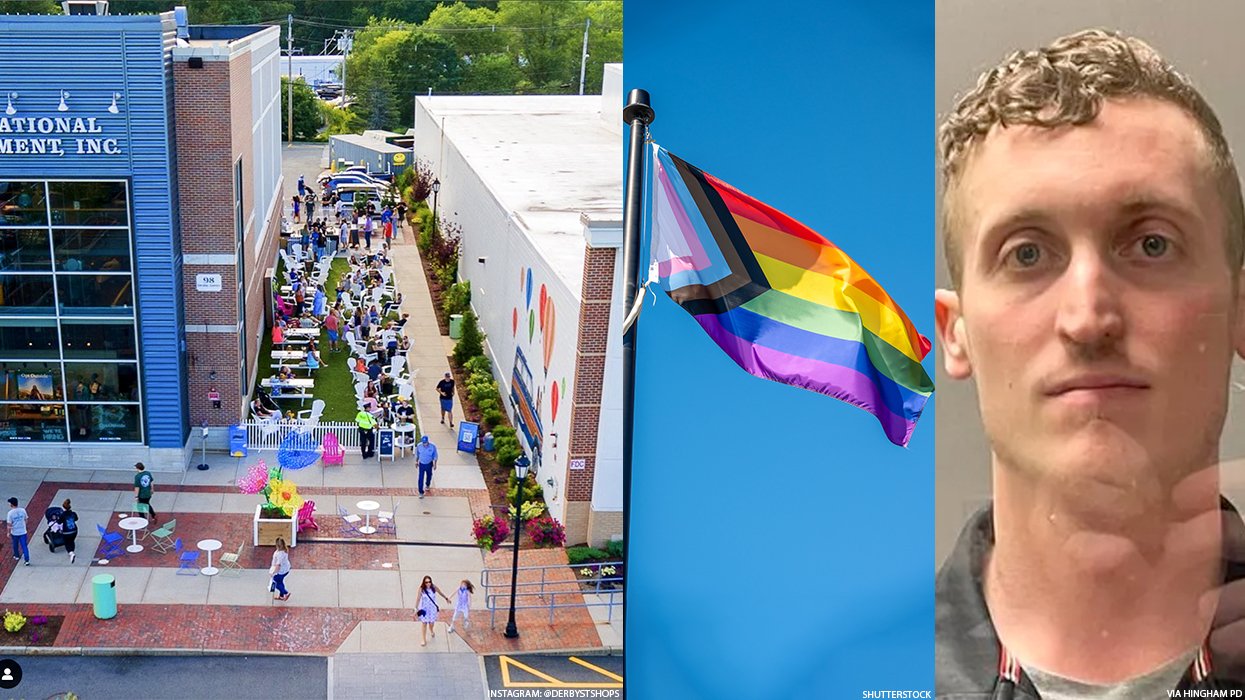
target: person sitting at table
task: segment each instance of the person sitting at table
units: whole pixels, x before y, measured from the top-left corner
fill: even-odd
[[[279,367],[276,380],[283,383],[294,378],[293,371],[291,367],[284,365]]]
[[[314,342],[308,344],[305,356],[305,362],[309,370],[313,371],[320,368],[321,362],[318,351]]]
[[[280,318],[274,319],[274,324],[272,330],[272,341],[274,345],[285,344],[284,331],[284,323]]]
[[[396,424],[408,424],[414,422],[414,409],[404,397],[399,396],[396,401],[396,406],[393,410]]]
[[[390,375],[382,371],[378,381],[379,381],[379,394],[385,396],[392,395],[395,391],[395,385],[394,378]]]
[[[299,328],[319,328],[320,323],[310,311],[303,313],[302,317],[299,320]]]

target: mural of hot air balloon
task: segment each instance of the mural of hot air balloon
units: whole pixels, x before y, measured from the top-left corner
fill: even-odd
[[[542,309],[542,313],[544,320],[542,325],[543,355],[543,366],[546,374],[548,373],[555,337],[556,316],[552,298],[547,298]]]
[[[517,336],[518,314],[517,307],[512,308],[512,337]]]
[[[551,422],[556,421],[560,398],[558,382],[555,380],[552,385],[552,388],[550,396]]]

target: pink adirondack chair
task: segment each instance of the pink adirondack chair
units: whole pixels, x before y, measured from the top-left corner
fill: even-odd
[[[318,526],[314,519],[315,502],[307,499],[297,513],[298,523],[298,532],[309,529],[319,530]]]
[[[331,432],[327,432],[324,437],[322,443],[322,461],[324,465],[342,465],[345,453],[340,444],[335,434]]]

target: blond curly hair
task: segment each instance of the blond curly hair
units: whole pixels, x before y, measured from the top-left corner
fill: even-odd
[[[994,68],[981,75],[974,89],[961,97],[938,131],[941,195],[939,221],[947,263],[953,284],[958,288],[962,277],[962,252],[958,247],[957,197],[960,180],[975,148],[992,128],[1025,125],[1047,128],[1082,125],[1095,120],[1106,98],[1150,98],[1174,104],[1195,119],[1210,149],[1211,171],[1225,208],[1227,225],[1225,236],[1227,257],[1234,272],[1239,272],[1245,255],[1245,216],[1240,183],[1222,127],[1211,107],[1186,77],[1175,70],[1155,49],[1140,39],[1094,28],[1065,36],[1038,50],[1014,52]]]

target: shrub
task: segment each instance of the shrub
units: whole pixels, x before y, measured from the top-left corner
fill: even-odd
[[[482,397],[480,401],[476,402],[477,409],[482,413],[492,411],[500,411],[501,406],[499,401],[499,397],[495,394],[492,396],[488,396]]]
[[[437,280],[442,287],[449,287],[454,284],[457,276],[457,263],[453,265],[446,265],[438,267],[436,271]]]
[[[609,556],[606,551],[587,546],[582,546],[578,547],[570,547],[566,549],[569,565],[578,565],[587,562],[607,559]]]
[[[494,435],[495,441],[504,438],[516,438],[515,442],[517,446],[516,428],[509,426],[501,426],[494,431]]]
[[[526,528],[528,535],[536,546],[562,546],[566,539],[565,528],[559,521],[549,516],[545,516],[529,521]]]
[[[505,453],[513,453],[515,458],[522,453],[521,447],[518,438],[514,435],[497,435],[502,431],[498,431],[494,436],[494,444],[499,456]],[[511,461],[509,466],[513,464],[513,458]]]
[[[19,613],[6,610],[4,616],[4,627],[8,632],[15,633],[21,630],[25,625],[27,621],[26,617]]]
[[[502,424],[505,419],[505,414],[499,410],[482,410],[482,422],[485,432],[491,431],[498,426]]]
[[[445,296],[443,307],[444,312],[448,315],[465,313],[470,306],[471,293],[469,281],[463,281],[452,284],[448,289]]]
[[[611,559],[620,560],[623,558],[623,540],[612,540],[607,543],[605,551]]]
[[[491,379],[492,377],[492,369],[491,362],[487,356],[482,355],[470,359],[464,364],[464,368],[472,375],[485,375]],[[469,282],[465,282],[468,284],[468,296],[469,294]]]
[[[412,200],[416,202],[426,201],[432,193],[431,185],[434,179],[430,164],[422,160],[417,160],[413,166],[402,174],[411,173],[410,179],[411,195]]]
[[[500,545],[510,533],[509,527],[506,522],[491,515],[487,515],[482,518],[473,521],[473,535],[478,545],[483,549],[487,549],[491,552],[495,552]]]
[[[523,488],[522,501],[524,503],[532,501],[543,502],[543,489],[534,474],[529,473],[524,482]],[[514,503],[515,499],[516,478],[512,473],[509,477],[507,488],[507,503]]]
[[[500,466],[506,469],[510,469],[515,463],[522,452],[520,448],[507,445],[499,447],[497,447],[496,458]]]
[[[453,355],[455,363],[461,366],[469,359],[483,354],[484,334],[480,331],[475,313],[468,309],[464,315],[460,339],[454,348]]]
[[[542,502],[534,501],[527,501],[522,504],[520,517],[523,522],[528,522],[541,515],[545,510],[545,506]],[[514,505],[510,505],[508,509],[508,520],[513,522],[515,515],[515,509]]]

